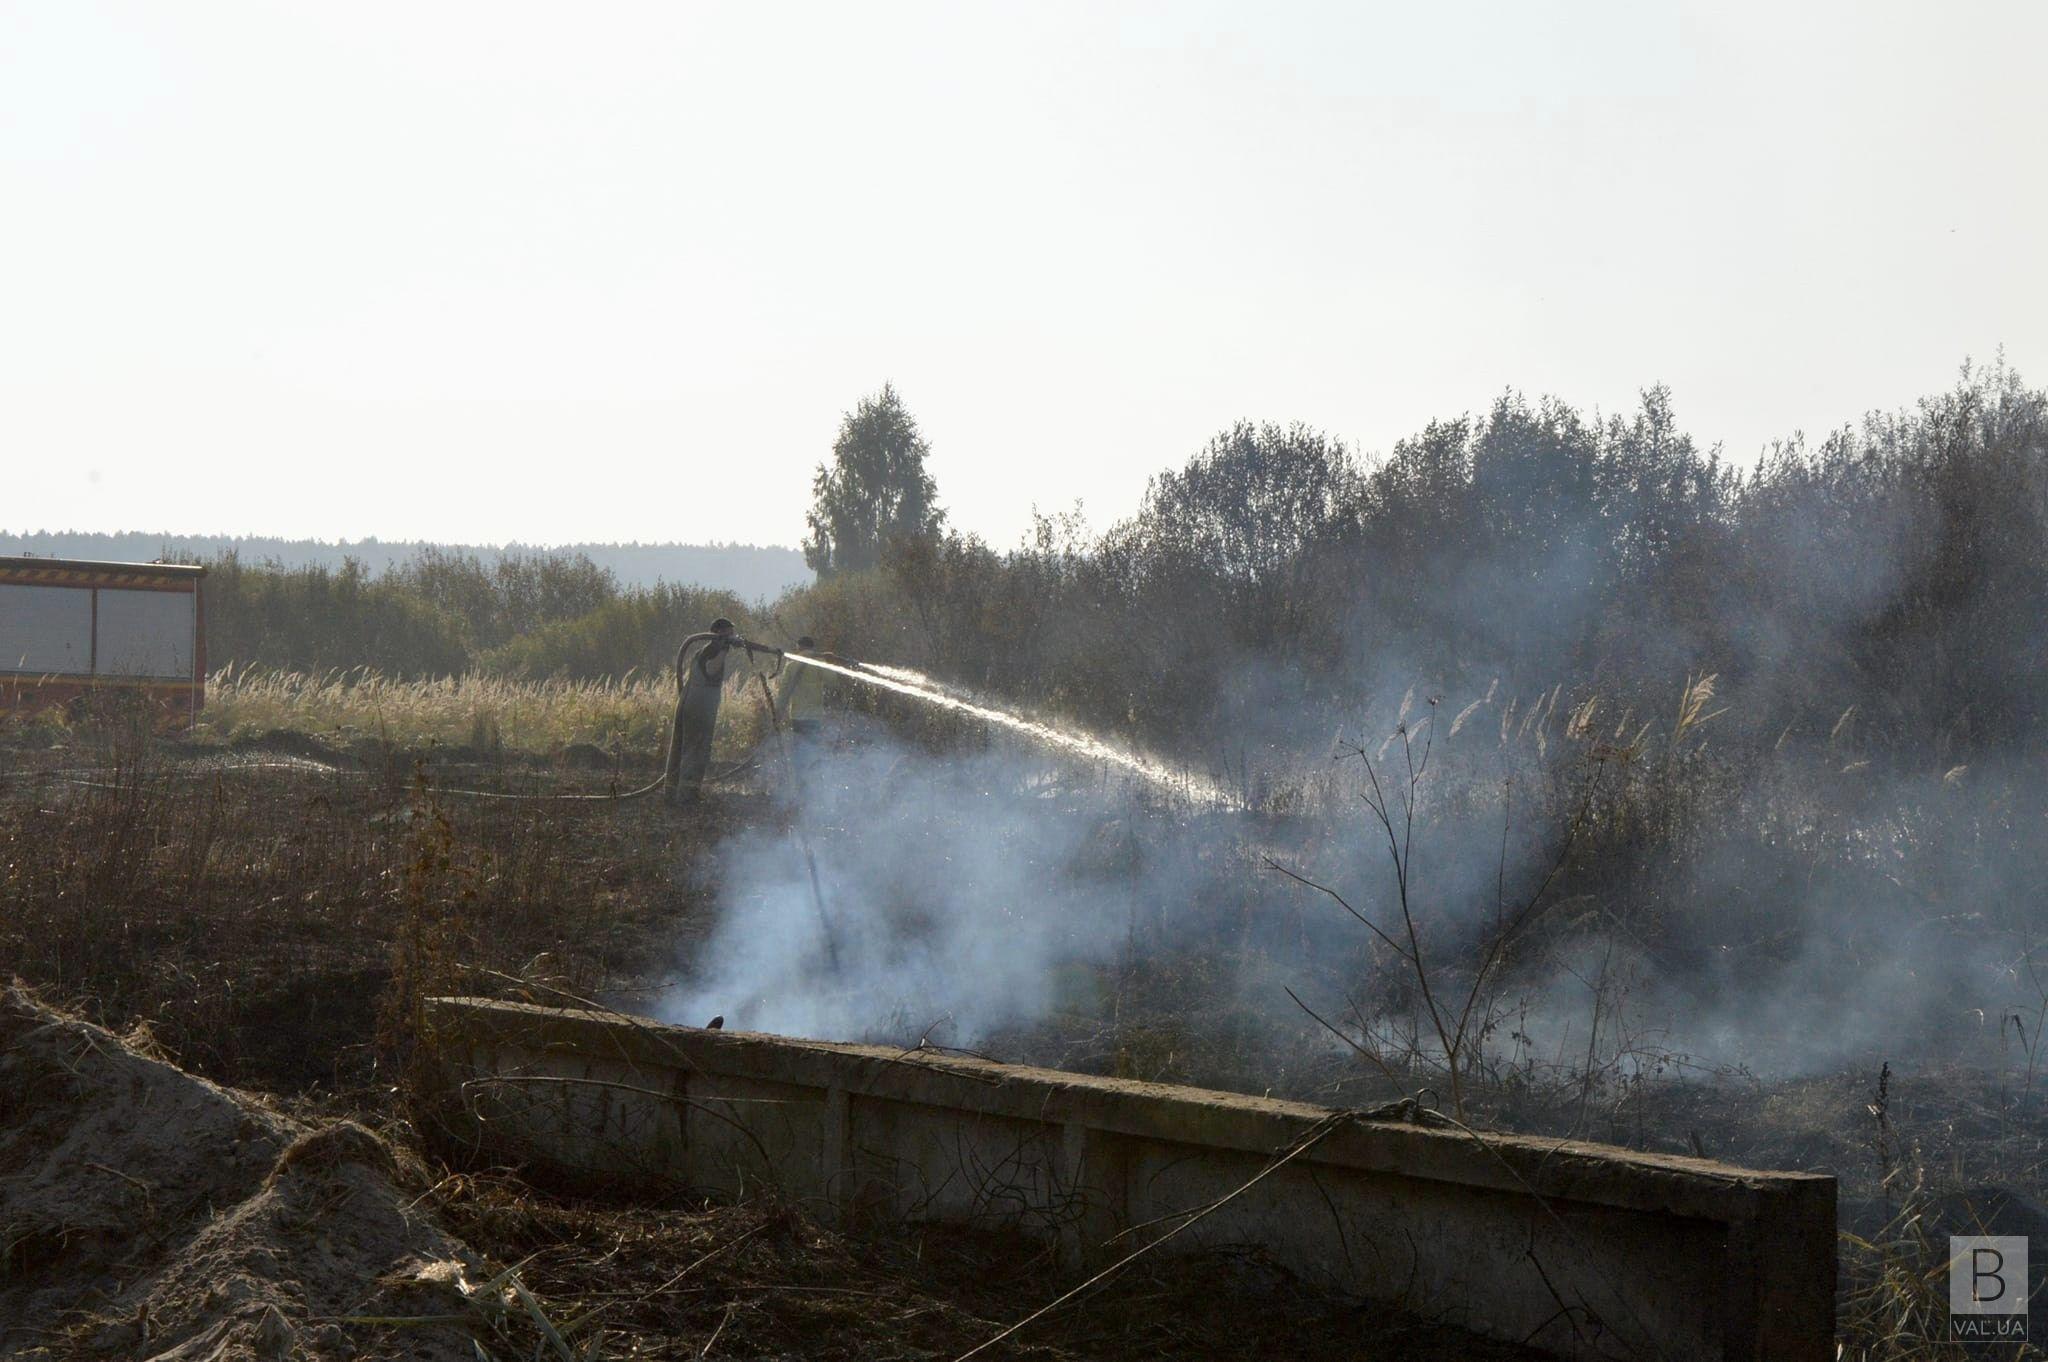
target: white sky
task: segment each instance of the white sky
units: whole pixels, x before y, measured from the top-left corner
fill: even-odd
[[[924,427],[953,523],[1011,544],[1030,513],[1083,500],[1098,525],[1133,509],[1147,479],[1238,417],[1317,425],[1371,450],[1513,387],[1614,411],[1652,381],[1672,383],[1685,426],[1746,461],[1772,436],[1823,429],[1946,386],[1967,354],[2048,379],[2046,4],[1942,3],[1102,4],[103,4],[0,1],[0,526],[464,540],[798,540],[812,471],[856,398],[893,379]]]

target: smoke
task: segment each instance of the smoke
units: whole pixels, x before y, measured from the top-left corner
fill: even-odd
[[[1774,789],[1745,789],[1724,833],[1690,858],[1674,891],[1712,931],[1662,934],[1685,949],[1654,961],[1641,1010],[1661,1017],[1693,1052],[1712,1062],[1743,1064],[1764,1072],[1814,1072],[1902,1059],[1998,1066],[2021,1051],[2048,996],[2040,932],[2041,885],[2048,858],[2048,797],[2037,769],[1992,762],[1943,774],[1879,769],[1809,756],[1780,756],[1787,768]]]
[[[1824,748],[1721,763],[1709,722],[1675,753],[1653,742],[1630,762],[1592,758],[1636,718],[1490,687],[1455,707],[1402,696],[1375,703],[1341,750],[1295,754],[1322,784],[1283,814],[1190,801],[1121,766],[1078,765],[1070,752],[1002,736],[982,750],[934,754],[848,720],[831,750],[802,751],[782,822],[744,830],[723,845],[707,873],[717,887],[717,927],[661,1010],[665,1019],[824,1038],[988,1048],[1013,1058],[1120,1067],[1129,1033],[1164,1030],[1178,1038],[1157,1076],[1310,1095],[1359,1065],[1355,1053],[1297,1006],[1290,992],[1356,1040],[1370,1035],[1423,1086],[1442,1055],[1407,963],[1329,897],[1265,868],[1270,860],[1330,889],[1400,942],[1402,881],[1438,995],[1458,1004],[1489,932],[1534,900],[1540,909],[1482,992],[1472,1027],[1488,1068],[1538,1080],[1702,1069],[1785,1076],[1912,1059],[2009,1064],[2041,1020],[2048,976],[2030,937],[2048,864],[2048,807],[2038,775],[2023,767],[1881,777]],[[1373,760],[1385,792],[1404,840],[1405,876],[1357,793],[1368,786],[1361,749]],[[1566,847],[1568,823],[1593,780],[1595,813],[1616,823]],[[1671,820],[1657,839],[1615,833],[1649,817]]]
[[[1316,772],[1312,793],[1270,809],[1220,808],[1141,766],[1076,762],[1096,741],[1074,732],[1050,748],[1009,724],[984,749],[934,754],[847,719],[831,747],[800,748],[782,822],[746,829],[723,844],[707,873],[717,889],[717,927],[661,1015],[795,1035],[975,1047],[1033,1030],[1066,1042],[1102,1031],[1133,973],[1203,980],[1201,994],[1159,998],[1187,1030],[1250,1028],[1232,1043],[1330,1061],[1345,1048],[1294,1004],[1289,989],[1352,1035],[1406,1036],[1421,1065],[1441,1056],[1407,964],[1328,896],[1267,869],[1269,860],[1326,887],[1400,941],[1403,892],[1437,991],[1458,1001],[1490,932],[1536,903],[1531,926],[1483,989],[1474,1024],[1491,1059],[1586,1067],[1682,1064],[1785,1075],[1913,1055],[1997,1061],[2012,1016],[2038,1013],[2048,976],[2030,965],[2030,903],[2048,863],[2041,781],[2023,768],[1880,777],[1825,749],[1719,762],[1710,721],[1673,744],[1669,711],[1638,754],[1613,757],[1641,721],[1612,707],[1490,686],[1461,705],[1402,696],[1362,706],[1371,720],[1331,751],[1292,754],[1290,772]],[[1403,872],[1360,799],[1369,758],[1402,841]],[[1583,805],[1608,821],[1566,845],[1571,817]],[[1628,831],[1631,820],[1667,820],[1659,838]]]
[[[696,1024],[722,1014],[731,1026],[813,1037],[973,1045],[1000,1030],[1038,1021],[1062,1006],[1093,1008],[1100,993],[1096,970],[1126,947],[1150,906],[1188,892],[1190,867],[1173,859],[1167,835],[1190,809],[1140,779],[1106,780],[1027,749],[1000,748],[936,759],[868,727],[826,753],[799,756],[803,775],[785,827],[752,829],[732,838],[717,855],[718,925],[689,982],[663,1005],[664,1017]],[[818,869],[814,889],[805,848]]]
[[[933,758],[871,726],[829,751],[807,744],[796,753],[786,827],[744,831],[718,855],[719,922],[693,981],[664,1005],[664,1016],[688,1022],[723,1014],[733,1026],[815,1037],[919,1039],[969,1046],[1002,1029],[1034,1024],[1062,1005],[1091,1008],[1099,990],[1091,972],[1132,939],[1141,907],[1186,892],[1185,865],[1173,861],[1158,833],[1196,809],[1221,807],[1227,798],[1214,784],[1069,726],[1042,722],[980,702],[913,670],[883,666],[852,668],[792,653],[790,661],[979,721],[1008,740],[980,750]]]
[[[1732,483],[1666,432],[1664,411],[1617,434],[1627,459],[1545,460],[1544,449],[1582,439],[1561,416],[1504,412],[1476,436],[1457,429],[1379,518],[1314,539],[1271,581],[1225,588],[1152,545],[1201,541],[1205,521],[1105,542],[1104,567],[1062,565],[1057,609],[1071,627],[1035,633],[1023,590],[1008,599],[1019,690],[1147,734],[1160,749],[1222,776],[1215,782],[884,667],[862,681],[988,723],[1001,746],[937,757],[878,739],[820,762],[791,821],[815,849],[825,913],[839,939],[836,971],[798,840],[784,828],[743,833],[720,856],[720,925],[669,1015],[822,1036],[884,1036],[971,1045],[1033,1027],[1074,1038],[1129,1024],[1133,982],[1201,980],[1200,990],[1155,988],[1152,1002],[1190,1037],[1249,1024],[1270,1071],[1313,1049],[1317,1063],[1354,1056],[1288,999],[1289,988],[1352,1036],[1407,1037],[1425,1082],[1432,1044],[1407,947],[1404,901],[1434,982],[1455,997],[1505,915],[1542,890],[1540,909],[1484,985],[1477,1023],[1487,1064],[1647,1070],[1668,1062],[1785,1075],[1914,1057],[1999,1064],[2032,1047],[2048,1008],[2039,916],[2048,868],[2048,781],[2042,764],[2041,519],[2041,441],[2025,431],[1969,464],[1909,428],[1833,438],[1815,457]],[[1368,785],[1361,749],[1394,787],[1403,867],[1357,796]],[[1263,869],[1268,858],[1339,894],[1394,945],[1322,894]],[[1713,699],[1680,725],[1681,688],[1712,673]],[[1177,1076],[1224,1082],[1225,1073],[1180,1049]],[[984,620],[991,581],[976,576],[961,620]],[[1430,480],[1469,455],[1471,494]],[[1408,760],[1425,749],[1429,760],[1409,805]]]

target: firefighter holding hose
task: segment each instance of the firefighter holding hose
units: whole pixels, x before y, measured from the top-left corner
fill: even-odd
[[[686,805],[697,801],[708,768],[719,710],[733,650],[742,649],[750,656],[758,652],[784,658],[785,650],[739,637],[732,621],[721,616],[708,630],[686,638],[678,649],[676,664],[678,695],[663,781],[671,804]],[[817,703],[818,687],[809,667],[799,666],[780,676],[778,688],[769,697],[773,710],[769,720],[780,730],[787,730],[798,753],[803,753],[816,746],[817,723],[811,712]],[[808,655],[842,666],[859,666],[831,652],[813,652],[814,641],[807,636],[799,640],[797,656]]]
[[[732,651],[736,648],[780,654],[780,650],[741,639],[730,619],[719,617],[708,631],[690,636],[679,647],[676,660],[678,695],[664,777],[670,804],[681,806],[697,801],[709,763],[719,709]]]

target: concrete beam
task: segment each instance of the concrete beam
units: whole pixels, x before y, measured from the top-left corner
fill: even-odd
[[[830,1219],[939,1219],[1007,1226],[1053,1239],[1070,1265],[1101,1263],[1172,1229],[1192,1210],[1231,1198],[1176,1237],[1175,1248],[1252,1241],[1302,1277],[1498,1337],[1533,1341],[1564,1356],[1799,1361],[1833,1356],[1835,1180],[1821,1175],[1754,1171],[1703,1160],[1404,1121],[1356,1119],[1314,1105],[1017,1066],[934,1052],[667,1026],[611,1014],[474,999],[434,999],[428,1005],[429,1043],[468,1130],[533,1158],[588,1172],[651,1172],[731,1195],[768,1181]],[[1276,1159],[1312,1136],[1316,1143],[1276,1169]]]

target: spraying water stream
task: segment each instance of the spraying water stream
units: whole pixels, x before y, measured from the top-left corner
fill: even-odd
[[[845,666],[791,651],[786,661],[819,668],[850,679],[968,715],[1014,731],[1034,741],[1091,761],[1107,764],[1135,776],[1160,789],[1176,792],[1199,804],[1221,806],[1234,802],[1222,788],[1203,778],[1138,755],[1088,733],[1035,720],[977,702],[947,688],[935,679],[914,670],[865,664],[858,667]]]

